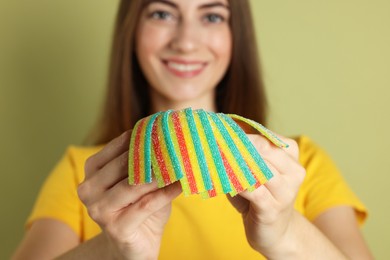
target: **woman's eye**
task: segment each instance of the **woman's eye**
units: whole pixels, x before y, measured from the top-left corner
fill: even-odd
[[[223,16],[216,14],[209,14],[204,17],[204,18],[206,22],[211,23],[220,23],[225,21],[225,18]]]
[[[169,12],[163,11],[155,11],[150,14],[151,19],[152,18],[158,20],[168,20],[173,18],[173,17]]]

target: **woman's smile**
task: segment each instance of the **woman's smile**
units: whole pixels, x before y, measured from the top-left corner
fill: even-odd
[[[170,59],[166,59],[162,60],[162,62],[167,70],[173,74],[174,75],[180,78],[190,78],[195,77],[202,73],[206,67],[208,63],[206,62],[197,61],[191,60],[184,60],[176,58],[172,58]]]

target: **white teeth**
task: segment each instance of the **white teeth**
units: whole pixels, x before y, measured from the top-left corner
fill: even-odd
[[[173,69],[177,70],[181,72],[187,72],[201,69],[203,65],[201,64],[181,64],[172,62],[168,62],[168,67],[169,67]]]

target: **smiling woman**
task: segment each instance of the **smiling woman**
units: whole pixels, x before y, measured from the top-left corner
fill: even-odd
[[[181,187],[176,183],[159,188],[155,182],[143,185],[128,185],[128,168],[138,164],[139,156],[129,157],[130,131],[141,118],[170,109],[183,111],[186,107],[214,112],[236,114],[265,124],[266,106],[264,90],[257,60],[257,54],[249,5],[246,0],[161,0],[157,1],[139,0],[123,0],[120,4],[114,34],[110,72],[104,112],[99,125],[94,128],[93,147],[70,147],[44,184],[27,224],[26,236],[15,255],[14,259],[42,259],[58,257],[65,259],[239,259],[278,258],[317,259],[370,258],[370,253],[359,231],[358,224],[365,222],[366,208],[349,188],[327,154],[304,135],[293,139],[273,135],[289,146],[276,147],[265,138],[242,126],[247,131],[240,136],[249,141],[240,145],[256,151],[271,172],[272,179],[250,192],[246,190],[233,197],[221,196],[205,201],[195,197],[181,196]],[[232,146],[236,141],[227,134],[230,127],[221,123],[216,129],[211,123],[207,131],[208,135],[220,133],[220,140],[229,138],[230,142],[217,142],[211,147]],[[233,151],[226,159],[221,151],[221,160],[228,170],[238,164]],[[192,154],[190,162],[195,168],[205,164]],[[192,126],[176,123],[190,132]],[[210,121],[206,117],[201,125],[208,126]],[[167,155],[160,160],[174,160]],[[214,168],[222,167],[221,163],[215,163]],[[247,166],[248,171],[257,171]]]
[[[98,143],[106,143],[126,130],[132,128],[138,120],[157,110],[150,94],[163,101],[166,95],[170,93],[170,98],[176,102],[182,102],[181,106],[190,105],[187,99],[194,95],[204,98],[215,96],[215,104],[205,104],[215,110],[227,113],[237,113],[265,124],[266,118],[266,100],[257,58],[257,48],[250,10],[249,3],[245,1],[144,1],[121,1],[117,18],[114,34],[108,92],[106,100],[106,107],[102,116],[101,123],[95,130],[94,140]],[[183,66],[183,61],[211,63],[209,67],[207,64],[195,65],[200,66],[202,74],[190,79],[177,76],[173,71],[178,72],[177,65]],[[191,88],[191,81],[206,82],[205,86],[201,85]],[[206,80],[206,76],[214,81],[213,90],[206,92],[211,84]],[[172,91],[178,91],[178,84],[185,87],[179,89],[183,94],[172,96]],[[140,33],[142,24],[144,33],[149,33],[148,37]],[[217,62],[225,69],[216,68]],[[172,81],[173,86],[167,86],[168,80]],[[220,75],[209,75],[218,71]],[[181,75],[190,75],[194,73],[181,73]],[[220,57],[224,50],[226,57]],[[169,67],[167,61],[168,57],[171,61]],[[145,51],[136,51],[137,47]],[[214,37],[214,34],[224,37]],[[183,9],[187,6],[192,9]]]

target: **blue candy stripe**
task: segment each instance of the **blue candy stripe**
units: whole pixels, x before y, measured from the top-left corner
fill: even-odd
[[[145,178],[145,182],[147,183],[151,183],[152,181],[152,173],[151,167],[152,169],[151,162],[151,134],[154,122],[155,122],[156,118],[162,114],[162,112],[158,112],[150,116],[150,119],[146,127],[145,135],[144,148],[144,152]]]
[[[273,177],[273,175],[271,171],[261,156],[253,145],[250,141],[245,133],[234,120],[230,117],[226,115],[222,114],[220,114],[228,123],[237,134],[238,135],[240,139],[247,148],[249,152],[263,173],[267,180],[268,180]]]
[[[266,137],[275,145],[281,148],[288,148],[289,145],[284,142],[277,136],[271,131],[259,123],[253,120],[245,118],[241,116],[233,114],[226,115],[233,119],[236,119],[247,124],[255,129],[260,133]]]
[[[168,110],[163,114],[161,126],[163,131],[165,141],[169,155],[170,158],[172,162],[172,167],[174,168],[176,180],[172,180],[172,182],[182,178],[183,177],[183,173],[181,169],[180,163],[174,147],[171,135],[171,131],[169,125],[168,119],[172,111],[173,110]]]
[[[234,157],[237,163],[243,172],[246,179],[250,185],[254,185],[256,182],[256,180],[252,174],[252,173],[234,142],[224,125],[219,117],[221,115],[218,115],[214,113],[209,113],[209,115],[212,119],[216,125],[221,134],[225,140],[231,151],[235,156]]]
[[[228,176],[224,167],[223,161],[219,151],[219,149],[214,135],[206,112],[202,110],[198,111],[199,118],[202,124],[204,131],[205,135],[207,138],[207,142],[212,154],[219,178],[219,180],[215,180],[221,182],[222,189],[225,194],[232,191],[232,189]]]
[[[185,113],[188,125],[191,135],[192,139],[195,149],[197,158],[201,171],[202,178],[205,185],[206,190],[210,190],[213,189],[213,188],[208,168],[206,162],[206,160],[201,143],[195,121],[193,115],[192,109],[191,108],[187,108],[186,110],[185,108]]]

